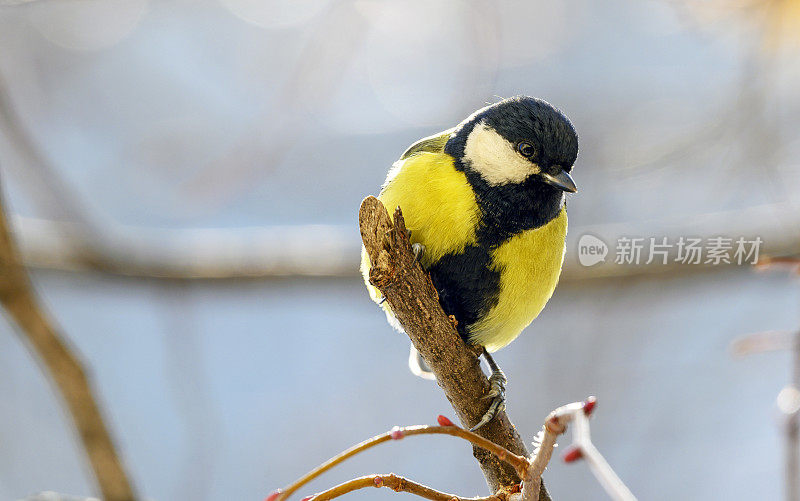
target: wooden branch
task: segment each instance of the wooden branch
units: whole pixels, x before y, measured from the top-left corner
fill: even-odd
[[[480,398],[489,391],[489,381],[480,368],[477,350],[465,344],[454,327],[454,319],[447,318],[438,301],[438,295],[428,275],[414,259],[401,210],[397,208],[392,221],[381,202],[374,197],[367,197],[361,204],[359,222],[362,239],[371,261],[370,282],[384,294],[393,312],[416,348],[426,361],[462,423],[468,428],[476,424],[489,406],[489,401]],[[473,453],[482,468],[487,484],[493,493],[520,484],[520,477],[513,468],[485,450],[474,446]],[[504,412],[500,412],[492,421],[478,430],[478,434],[518,455],[527,457],[528,453],[520,436]],[[545,489],[541,488],[541,500],[550,499]]]
[[[103,419],[89,382],[81,364],[39,304],[19,255],[8,226],[0,199],[0,302],[17,324],[20,332],[33,352],[42,362],[50,378],[56,385],[65,401],[91,465],[105,501],[134,501],[136,497]]]
[[[416,495],[420,497],[434,501],[506,501],[507,497],[504,493],[484,497],[466,498],[436,490],[424,485],[390,473],[391,474],[374,474],[350,480],[313,496],[308,501],[327,501],[356,490],[371,487],[375,488],[386,487],[398,492],[404,492]]]

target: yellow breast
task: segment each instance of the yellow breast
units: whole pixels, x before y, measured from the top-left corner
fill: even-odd
[[[536,318],[552,295],[559,279],[564,256],[567,227],[567,211],[563,207],[558,216],[542,227],[522,232],[492,251],[493,268],[500,273],[500,288],[497,303],[482,319],[470,328],[470,340],[485,347],[488,351],[493,352],[509,344]]]
[[[474,245],[476,241],[475,229],[479,218],[479,211],[475,197],[464,173],[455,169],[452,156],[441,153],[421,152],[397,162],[389,173],[387,180],[378,197],[392,216],[396,207],[401,206],[407,227],[411,232],[411,241],[426,246],[421,261],[424,267],[434,263],[447,254],[461,252],[468,245]],[[368,282],[369,259],[362,247],[361,271],[373,300],[379,301],[381,293]]]
[[[420,242],[426,247],[422,260],[423,266],[438,261],[445,254],[462,252],[465,246],[475,244],[476,240],[475,230],[479,216],[478,204],[464,173],[455,169],[452,157],[437,153],[420,153],[398,163],[391,173],[379,197],[391,215],[397,206],[401,207],[412,242]]]

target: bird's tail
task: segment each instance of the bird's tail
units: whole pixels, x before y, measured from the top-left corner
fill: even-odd
[[[410,344],[410,349],[408,363],[410,371],[415,375],[424,379],[432,380],[436,380],[436,377],[420,354],[416,349],[413,344]]]

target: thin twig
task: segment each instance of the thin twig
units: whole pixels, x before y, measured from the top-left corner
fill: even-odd
[[[534,501],[538,499],[541,485],[541,477],[551,458],[558,437],[566,431],[568,422],[572,419],[572,412],[577,411],[583,412],[588,402],[576,402],[558,408],[551,412],[546,419],[543,428],[541,442],[530,460],[530,466],[523,480],[521,494],[522,501]]]
[[[617,475],[594,445],[590,438],[588,418],[583,412],[573,414],[574,418],[573,447],[580,451],[582,457],[588,464],[592,472],[612,500],[619,501],[636,501],[635,497],[629,489]]]
[[[368,449],[389,440],[399,440],[408,436],[436,434],[441,434],[455,436],[463,439],[494,454],[497,458],[511,465],[518,473],[522,477],[527,469],[528,463],[525,457],[515,454],[500,446],[472,432],[456,426],[438,426],[416,425],[417,426],[397,427],[385,433],[378,435],[358,444],[335,456],[308,473],[282,490],[275,500],[282,501],[288,498],[301,487],[331,468]]]
[[[506,494],[502,492],[497,495],[492,495],[484,497],[467,498],[439,491],[391,473],[389,474],[374,474],[350,480],[313,496],[307,501],[327,501],[356,490],[371,487],[377,488],[386,487],[398,492],[404,492],[434,501],[503,501],[507,500]]]
[[[564,432],[558,433],[552,431],[550,427],[545,426],[540,446],[535,452],[527,473],[523,478],[521,493],[523,501],[533,500],[534,501],[539,499],[539,493],[541,486],[541,477],[551,458],[556,442],[558,436]]]
[[[570,462],[580,459],[585,459],[589,465],[595,477],[611,498],[616,501],[636,501],[635,497],[613,470],[593,444],[591,440],[588,418],[595,406],[596,401],[595,397],[589,397],[586,401],[573,403],[560,407],[552,412],[545,422],[542,443],[531,460],[531,467],[523,481],[521,501],[536,500],[538,495],[538,487],[540,476],[550,459],[555,443],[555,438],[566,431],[568,423],[573,422],[573,441],[564,456],[565,462]]]
[[[597,403],[595,397],[590,397],[585,401],[568,404],[554,410],[546,418],[538,447],[530,458],[519,456],[474,433],[454,425],[445,417],[439,415],[440,426],[419,425],[406,427],[398,427],[356,445],[325,462],[284,489],[275,491],[267,497],[267,501],[285,501],[298,489],[334,466],[357,454],[386,441],[399,440],[412,435],[444,434],[459,437],[494,454],[498,459],[512,466],[523,481],[521,485],[506,486],[488,497],[466,498],[442,492],[393,474],[374,474],[356,478],[304,499],[304,501],[326,501],[356,490],[368,487],[388,487],[398,492],[406,492],[436,501],[536,501],[547,495],[543,488],[541,477],[551,459],[557,438],[566,431],[569,422],[575,422],[574,442],[564,461],[570,462],[585,456],[594,474],[613,499],[623,501],[635,501],[634,497],[609,466],[591,442],[588,424],[588,418]]]

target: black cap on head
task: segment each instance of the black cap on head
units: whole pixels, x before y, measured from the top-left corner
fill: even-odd
[[[524,142],[530,142],[536,151],[534,160],[543,170],[556,165],[569,172],[577,157],[578,149],[578,140],[576,132],[569,119],[559,110],[543,100],[521,95],[506,99],[479,110],[464,121],[457,129],[452,141],[446,147],[446,152],[460,159],[463,154],[467,136],[477,123],[484,123],[513,144]]]
[[[526,96],[516,96],[493,105],[486,110],[485,123],[514,144],[524,141],[531,141],[537,149],[537,163],[545,169],[551,165],[559,165],[569,172],[577,157],[578,149],[578,140],[576,132],[571,122],[562,112],[543,100]]]

